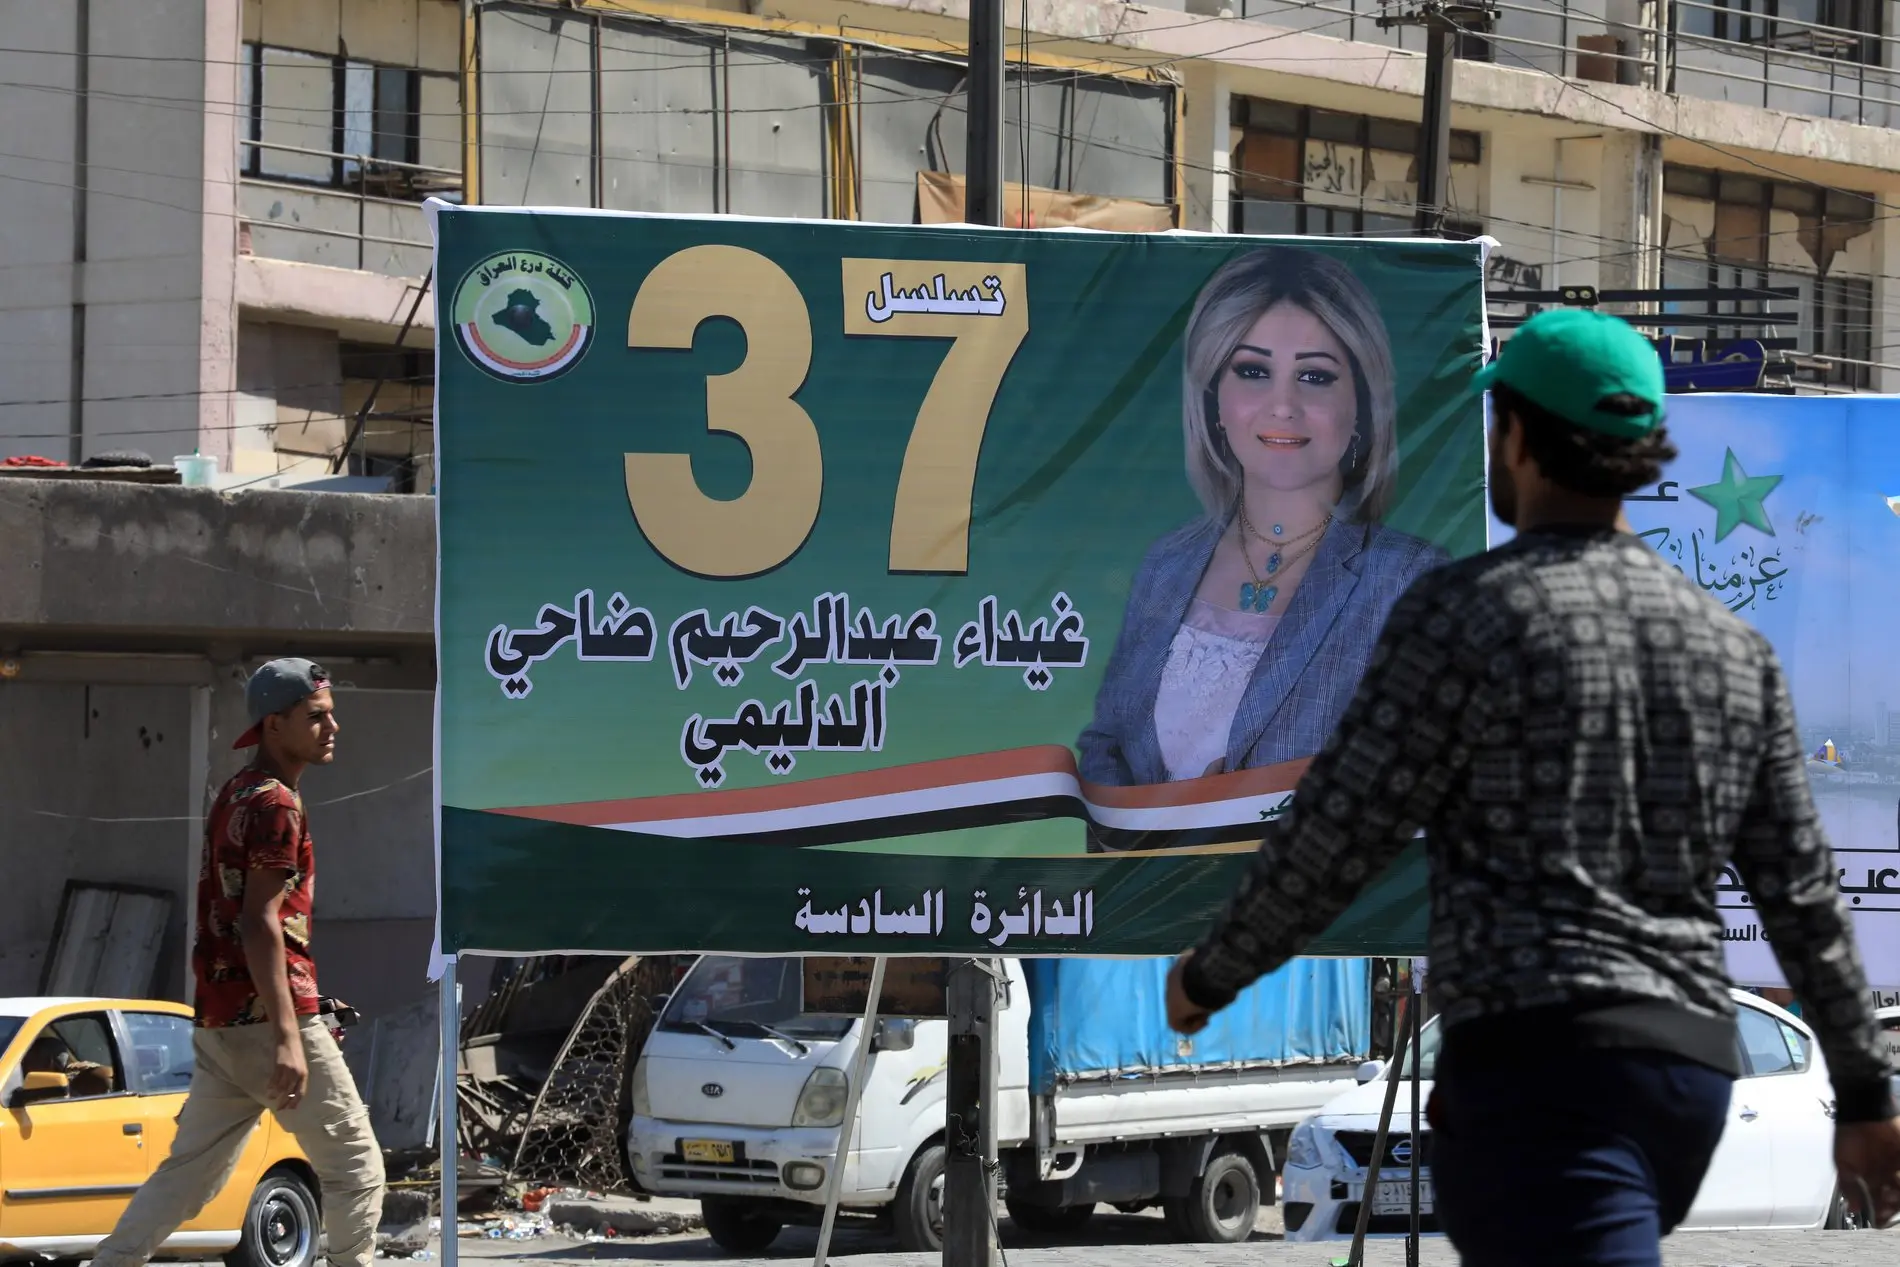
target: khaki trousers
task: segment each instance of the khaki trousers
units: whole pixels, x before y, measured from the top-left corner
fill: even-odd
[[[274,1068],[275,1039],[270,1025],[194,1030],[195,1070],[170,1154],[140,1189],[116,1227],[91,1258],[96,1267],[142,1267],[180,1225],[192,1219],[224,1188],[266,1106],[265,1092]],[[309,1082],[297,1108],[277,1111],[278,1122],[293,1135],[314,1167],[320,1183],[328,1262],[336,1267],[367,1267],[373,1261],[385,1179],[382,1157],[363,1104],[337,1044],[320,1018],[308,1017],[301,1028]]]

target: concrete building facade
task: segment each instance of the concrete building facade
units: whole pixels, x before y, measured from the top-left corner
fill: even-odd
[[[216,455],[228,485],[257,486],[326,474],[371,386],[383,383],[347,466],[357,473],[389,475],[395,487],[429,489],[432,309],[424,302],[400,347],[397,338],[430,263],[421,198],[461,195],[463,8],[454,0],[63,0],[56,4],[7,6],[0,14],[0,258],[8,283],[0,293],[0,455],[33,454],[74,462],[109,451],[138,450],[165,464],[176,454]]]
[[[226,483],[273,484],[343,466],[418,492],[430,488],[432,305],[415,303],[430,263],[422,198],[910,221],[929,212],[918,174],[961,172],[963,0],[68,0],[0,13],[0,253],[8,282],[0,296],[0,452],[76,460],[113,448],[218,455]],[[1791,317],[1764,332],[1710,323],[1712,334],[1770,334],[1794,357],[1786,377],[1803,390],[1891,389],[1900,227],[1890,211],[1900,179],[1900,4],[1873,0],[1506,0],[1486,28],[1460,41],[1449,221],[1496,238],[1494,289],[1793,286],[1798,299],[1754,304]],[[1396,233],[1410,220],[1424,61],[1419,29],[1381,26],[1387,0],[1028,0],[1012,12],[1009,168],[1026,185],[1162,205],[1176,226],[1217,232]],[[376,400],[345,462],[337,458],[372,389]],[[1749,309],[1703,301],[1685,307],[1699,317]]]

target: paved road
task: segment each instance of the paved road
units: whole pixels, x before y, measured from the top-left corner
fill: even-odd
[[[1263,1231],[1250,1243],[1225,1248],[1169,1243],[1159,1220],[1142,1216],[1102,1215],[1085,1236],[1056,1247],[1020,1239],[1005,1225],[1007,1267],[1325,1267],[1344,1253],[1345,1243],[1290,1245]],[[1891,1267],[1900,1260],[1900,1233],[1684,1233],[1664,1243],[1667,1267]],[[548,1267],[579,1263],[624,1264],[719,1261],[734,1267],[779,1267],[812,1257],[817,1234],[809,1229],[786,1230],[769,1258],[750,1260],[729,1259],[703,1235],[650,1238],[594,1244],[553,1236],[518,1242],[465,1239],[458,1244],[463,1258],[482,1264],[501,1259]],[[854,1267],[941,1267],[939,1256],[897,1254],[888,1240],[865,1232],[844,1231],[837,1239],[833,1258]],[[1375,1241],[1368,1247],[1367,1267],[1398,1267],[1405,1262],[1403,1242]],[[1454,1267],[1457,1258],[1443,1239],[1426,1239],[1420,1267]]]

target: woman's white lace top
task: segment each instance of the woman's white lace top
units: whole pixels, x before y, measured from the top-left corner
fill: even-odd
[[[1201,777],[1212,763],[1224,757],[1235,712],[1280,618],[1278,613],[1257,613],[1226,609],[1196,598],[1173,639],[1155,703],[1154,716],[1160,748],[1171,782]]]

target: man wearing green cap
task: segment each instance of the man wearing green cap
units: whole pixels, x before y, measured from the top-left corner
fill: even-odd
[[[1438,1219],[1467,1264],[1660,1264],[1659,1241],[1687,1214],[1724,1128],[1740,1060],[1714,889],[1725,866],[1740,872],[1785,973],[1818,1035],[1835,1091],[1836,1167],[1847,1198],[1881,1223],[1900,1212],[1900,1131],[1865,979],[1810,792],[1789,695],[1774,653],[1759,634],[1680,575],[1630,532],[1620,501],[1656,481],[1676,454],[1664,433],[1664,372],[1654,348],[1621,319],[1573,309],[1533,317],[1477,377],[1493,393],[1488,482],[1496,515],[1518,531],[1509,544],[1424,575],[1393,608],[1357,695],[1213,930],[1175,965],[1167,1000],[1171,1025],[1193,1034],[1253,980],[1298,954],[1423,830],[1431,869],[1431,992],[1442,1028],[1429,1126]]]

